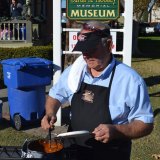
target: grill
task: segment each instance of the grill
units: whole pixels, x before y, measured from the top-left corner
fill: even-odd
[[[21,159],[25,160],[29,160],[34,158],[22,158],[22,147],[20,146],[17,147],[13,146],[0,146],[0,160],[23,160]],[[63,151],[64,157],[64,159],[62,160],[76,160],[76,156],[77,150],[73,148],[72,149],[70,148],[64,148],[64,153]]]
[[[17,160],[22,159],[21,156],[21,147],[17,147],[7,146],[0,146],[0,159],[2,160],[2,159],[6,160],[4,159],[9,160],[11,159],[12,160]]]

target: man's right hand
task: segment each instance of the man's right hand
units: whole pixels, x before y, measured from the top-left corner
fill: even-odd
[[[54,128],[54,124],[57,120],[57,117],[53,115],[48,115],[46,114],[41,121],[41,127],[45,130],[49,129],[49,128],[53,129]]]

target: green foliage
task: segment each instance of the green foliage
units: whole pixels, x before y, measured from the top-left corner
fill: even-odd
[[[52,60],[52,46],[33,46],[35,47],[30,47],[14,48],[0,48],[0,60],[2,60],[12,58],[28,57],[31,57],[32,56],[44,58]]]
[[[134,13],[138,13],[142,11],[142,10],[146,10],[150,1],[151,0],[134,0]]]
[[[53,50],[51,45],[49,46],[37,46],[31,47],[15,48],[0,48],[0,59],[1,61],[7,59],[13,58],[30,57],[38,57],[48,59],[52,61],[53,59]],[[0,88],[3,88],[4,86],[3,77],[2,68],[3,68],[1,64],[0,66]]]
[[[150,2],[150,0],[134,0],[133,7],[134,16],[137,21],[141,21],[140,20],[142,16],[144,11],[147,11],[148,5]]]

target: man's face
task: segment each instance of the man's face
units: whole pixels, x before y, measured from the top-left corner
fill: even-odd
[[[103,46],[101,42],[95,46],[97,47],[93,46],[93,50],[92,50],[88,53],[83,53],[83,57],[87,64],[89,68],[96,69],[94,70],[99,70],[105,67],[106,65],[106,59],[108,55],[106,48]],[[78,38],[81,37],[83,37],[83,34],[88,33],[90,33],[85,30],[82,30],[81,33],[80,33]]]
[[[101,43],[97,45],[96,49],[93,53],[89,54],[87,53],[83,53],[83,57],[87,64],[89,68],[95,69],[96,70],[100,70],[106,66],[106,60],[108,56],[108,55],[105,50],[105,49]]]

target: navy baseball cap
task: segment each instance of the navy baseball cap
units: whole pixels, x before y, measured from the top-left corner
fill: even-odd
[[[95,51],[98,45],[99,44],[101,43],[101,39],[106,37],[110,37],[110,31],[109,29],[106,29],[102,30],[96,30],[92,32],[85,33],[78,36],[78,41],[75,46],[73,50],[74,51],[79,51],[86,54],[86,53],[91,54]]]

